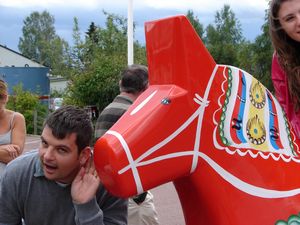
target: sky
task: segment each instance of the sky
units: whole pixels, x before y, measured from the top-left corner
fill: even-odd
[[[73,20],[74,16],[78,18],[79,26],[83,35],[87,30],[92,21],[97,25],[103,27],[106,18],[103,14],[103,10],[108,12],[127,17],[127,12],[128,0],[0,0],[0,44],[12,49],[18,51],[19,38],[22,37],[23,20],[34,11],[40,12],[47,10],[55,19],[55,28],[58,35],[72,45],[73,41],[72,38]],[[257,36],[261,34],[261,27],[264,23],[265,11],[268,6],[268,0],[185,0],[181,1],[169,0],[133,0],[133,19],[136,24],[136,28],[134,38],[142,44],[145,44],[144,27],[144,22],[164,18],[170,16],[186,14],[188,10],[192,10],[199,20],[205,27],[209,24],[213,24],[216,12],[221,9],[226,4],[230,5],[241,25],[244,37],[250,41],[254,41]]]

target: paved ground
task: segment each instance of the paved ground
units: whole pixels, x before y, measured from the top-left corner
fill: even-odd
[[[177,193],[173,184],[174,183],[168,183],[163,185],[162,185],[151,190],[154,196],[154,201],[158,214],[160,222],[160,225],[185,225],[184,219],[179,199],[178,198]],[[37,148],[38,147],[40,142],[40,138],[39,136],[31,135],[27,135],[25,146],[25,151],[26,151]]]
[[[154,196],[154,202],[158,213],[160,224],[161,225],[185,225],[185,223],[179,199],[173,183],[169,183],[162,185],[151,190]]]
[[[29,150],[31,150],[37,148],[38,148],[40,141],[40,136],[36,135],[27,135],[26,138],[24,150],[25,152]]]

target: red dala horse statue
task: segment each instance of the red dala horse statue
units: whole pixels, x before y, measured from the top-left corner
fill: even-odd
[[[183,15],[145,23],[146,43],[150,86],[135,102],[114,126],[101,138],[95,144],[95,164],[102,182],[112,194],[123,197],[129,197],[173,180],[183,209],[186,225],[269,225],[300,224],[300,174],[299,141],[290,127],[283,111],[274,96],[257,80],[245,71],[232,66],[218,65],[207,50],[187,19]]]

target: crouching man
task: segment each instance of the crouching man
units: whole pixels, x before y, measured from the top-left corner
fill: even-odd
[[[93,131],[92,125],[89,117],[84,110],[73,106],[63,106],[49,115],[45,122],[41,137],[41,142],[38,151],[33,151],[25,154],[12,161],[7,167],[3,174],[3,178],[0,185],[0,225],[15,225],[22,224],[22,220],[28,225],[123,225],[127,224],[127,200],[115,197],[109,194],[103,186],[95,170],[90,147]]]

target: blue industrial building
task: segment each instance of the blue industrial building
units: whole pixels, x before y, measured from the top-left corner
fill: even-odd
[[[0,79],[2,79],[8,84],[9,90],[9,94],[12,95],[13,93],[13,87],[17,85],[22,84],[23,90],[25,91],[29,91],[38,95],[43,99],[49,98],[50,92],[49,69],[50,68],[44,67],[0,67]]]
[[[33,60],[28,58],[21,54],[5,46],[0,45],[0,79],[3,79],[8,85],[10,95],[13,95],[13,87],[17,85],[22,84],[23,91],[28,91],[35,94],[39,95],[41,100],[45,103],[49,105],[50,95],[50,89],[49,68]]]

